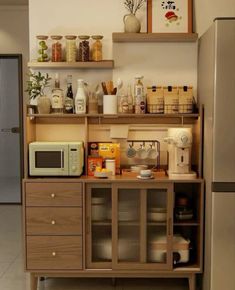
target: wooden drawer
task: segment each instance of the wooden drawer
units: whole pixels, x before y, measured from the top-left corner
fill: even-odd
[[[26,207],[26,231],[27,235],[82,235],[82,208],[78,207],[71,207],[73,208],[65,207]]]
[[[71,236],[62,237],[54,236],[27,236],[27,269],[30,270],[71,270],[71,269],[75,270],[82,269],[82,237],[78,236],[71,237]]]
[[[25,193],[26,206],[82,206],[82,183],[25,183]]]

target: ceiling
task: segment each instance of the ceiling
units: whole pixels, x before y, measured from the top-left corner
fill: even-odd
[[[0,5],[28,5],[28,0],[0,0]]]

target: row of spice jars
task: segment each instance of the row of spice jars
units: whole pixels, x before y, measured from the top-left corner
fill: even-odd
[[[90,48],[90,41],[89,43],[90,36],[84,35],[78,36],[79,41],[80,40],[78,48],[78,55],[77,52],[77,36],[73,35],[64,36],[66,40],[65,51],[65,61],[70,62],[83,61],[81,62],[92,61],[102,61],[103,57],[103,51],[102,43],[103,35],[96,35],[90,37],[94,40]],[[62,42],[63,36],[58,35],[54,35],[50,37],[52,41],[51,50],[51,62],[63,62],[63,46]],[[49,50],[48,43],[48,36],[43,35],[39,35],[37,38],[37,45],[38,53],[37,62],[45,62],[49,61],[48,48]]]

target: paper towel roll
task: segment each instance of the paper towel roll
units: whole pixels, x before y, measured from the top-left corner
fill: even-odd
[[[104,95],[103,98],[103,114],[117,114],[117,95]]]

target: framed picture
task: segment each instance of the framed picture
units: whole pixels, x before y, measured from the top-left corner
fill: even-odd
[[[147,29],[148,33],[192,33],[192,0],[147,0],[147,24],[148,28]]]

